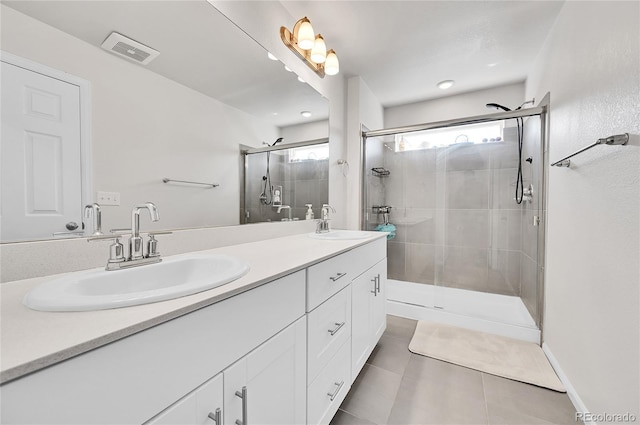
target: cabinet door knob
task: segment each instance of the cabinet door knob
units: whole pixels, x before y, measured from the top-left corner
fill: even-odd
[[[211,411],[208,415],[208,418],[212,419],[215,423],[217,425],[222,425],[221,418],[221,409],[219,408],[218,407],[215,411],[215,413],[211,413]]]
[[[327,393],[327,394],[330,398],[330,399],[332,402],[340,391],[343,386],[345,381],[344,380],[340,382],[336,382],[333,384],[337,386],[336,390],[332,393]]]
[[[238,397],[242,399],[242,420],[238,419],[235,421],[236,425],[248,425],[247,420],[247,387],[243,385],[241,392],[236,390],[235,395]]]
[[[348,273],[336,273],[336,276],[332,276],[331,275],[330,280],[334,282],[338,280],[347,274]]]
[[[342,321],[344,322],[335,322],[336,328],[332,329],[329,329],[328,331],[331,335],[332,336],[336,334],[345,324],[346,322]]]

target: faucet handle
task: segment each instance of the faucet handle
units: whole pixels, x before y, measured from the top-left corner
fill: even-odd
[[[110,246],[109,253],[110,251],[107,267],[109,271],[109,264],[125,262],[124,250],[124,246],[120,243],[120,239],[121,235],[102,235],[100,236],[94,236],[87,238],[87,242],[98,241],[113,240],[114,242]]]
[[[147,242],[147,257],[157,257],[161,255],[158,251],[158,242],[155,238],[156,235],[162,235],[171,234],[174,232],[168,231],[160,231],[156,232],[148,232],[149,239]]]

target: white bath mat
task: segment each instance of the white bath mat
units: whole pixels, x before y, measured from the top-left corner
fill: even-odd
[[[495,375],[547,388],[561,392],[566,392],[565,388],[555,373],[540,346],[534,343],[427,321],[419,321],[409,347],[411,352],[441,360]]]

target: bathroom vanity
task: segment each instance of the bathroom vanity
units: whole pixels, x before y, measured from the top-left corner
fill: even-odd
[[[305,234],[199,252],[223,253],[241,258],[251,264],[251,271],[234,282],[200,293],[168,301],[118,309],[71,313],[48,313],[32,311],[20,304],[21,297],[47,277],[2,284],[2,423],[101,424],[325,424],[330,422],[385,328],[386,234],[372,233],[366,239],[318,241]]]

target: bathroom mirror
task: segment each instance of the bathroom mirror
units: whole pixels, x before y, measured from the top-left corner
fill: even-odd
[[[39,130],[16,129],[29,135],[29,163],[20,168],[22,175],[27,170],[34,176],[18,187],[3,174],[3,216],[16,198],[33,210],[17,209],[30,218],[71,212],[73,217],[35,234],[27,232],[35,227],[25,221],[17,225],[3,225],[2,242],[88,235],[93,232],[92,218],[83,218],[83,207],[92,201],[101,204],[102,230],[130,227],[131,208],[141,202],[155,202],[161,219],[153,224],[144,216],[142,220],[143,231],[239,224],[242,161],[239,146],[260,147],[283,136],[283,144],[328,137],[328,101],[278,61],[269,59],[265,50],[208,2],[194,1],[1,1],[1,45],[3,65],[38,74],[68,84],[80,86],[79,93],[72,92],[79,118],[72,126],[87,145],[75,157],[88,157],[68,180],[74,181],[79,200],[69,204],[62,201],[63,183],[62,171],[73,169],[46,140],[62,138]],[[58,102],[55,91],[40,87],[31,93],[32,112],[50,120],[65,103]],[[109,51],[101,47],[112,31],[126,37],[115,41]],[[113,53],[114,48],[126,55],[140,57],[158,55],[146,64]],[[45,172],[34,173],[33,166],[45,162]],[[2,89],[11,84],[3,72]],[[4,160],[6,136],[3,132],[2,147]]]

